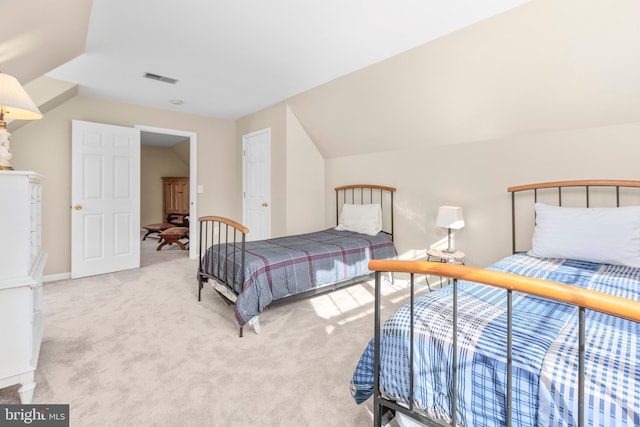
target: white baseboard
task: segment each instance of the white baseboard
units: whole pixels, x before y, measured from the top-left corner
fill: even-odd
[[[43,276],[43,283],[58,281],[63,280],[67,280],[71,278],[70,273],[71,272],[67,273],[63,273]]]

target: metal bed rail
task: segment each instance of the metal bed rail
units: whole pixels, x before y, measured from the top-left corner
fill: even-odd
[[[457,331],[457,294],[458,280],[464,280],[502,288],[507,292],[507,381],[506,412],[507,426],[511,426],[512,378],[512,292],[519,292],[573,305],[579,308],[579,333],[578,426],[586,425],[584,413],[585,329],[585,310],[594,310],[634,321],[640,322],[640,303],[623,298],[587,289],[578,288],[568,285],[509,273],[493,271],[474,267],[425,261],[374,260],[369,263],[369,269],[375,271],[375,318],[374,377],[374,426],[381,426],[385,409],[400,412],[420,421],[429,426],[442,427],[443,423],[434,420],[414,410],[413,381],[414,325],[412,320],[410,328],[411,337],[409,371],[410,395],[408,408],[382,396],[379,382],[381,354],[380,342],[382,325],[381,314],[381,282],[382,274],[398,272],[410,273],[410,306],[411,320],[414,316],[414,275],[435,275],[453,279],[453,329]],[[457,333],[452,336],[453,354],[452,391],[451,426],[456,426],[456,421],[457,387],[457,354],[458,350]]]
[[[238,295],[234,288],[234,282],[239,273],[239,283],[244,283],[244,268],[237,268],[236,257],[238,247],[240,254],[239,265],[244,266],[246,235],[249,231],[248,228],[238,223],[227,218],[216,216],[204,216],[198,218],[199,226],[199,258],[198,281],[198,301],[201,301],[201,292],[205,281],[212,279],[216,280],[234,294]],[[224,256],[219,251],[215,277],[208,273],[204,267],[208,255],[207,250],[213,245],[224,248]],[[228,269],[227,256],[232,252],[232,268],[230,272]],[[221,294],[226,300],[230,299],[226,296]]]

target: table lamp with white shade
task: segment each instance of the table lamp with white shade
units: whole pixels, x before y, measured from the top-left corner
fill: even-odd
[[[451,242],[451,231],[452,229],[456,230],[464,227],[464,221],[461,207],[451,206],[439,206],[436,222],[436,226],[448,229],[448,248],[444,251],[451,253],[456,252]]]
[[[10,161],[12,157],[10,146],[10,134],[6,128],[6,122],[12,120],[33,120],[42,118],[42,114],[21,85],[16,78],[8,74],[0,73],[0,170],[13,170]]]

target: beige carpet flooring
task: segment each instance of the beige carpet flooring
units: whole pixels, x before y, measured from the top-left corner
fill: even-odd
[[[261,334],[245,327],[245,337],[239,338],[233,309],[206,285],[202,301],[198,302],[196,281],[197,261],[188,259],[187,252],[172,246],[156,252],[157,240],[142,241],[141,269],[132,270],[80,279],[46,283],[44,288],[45,330],[36,377],[37,384],[33,404],[70,404],[70,426],[367,426],[372,425],[371,400],[362,405],[355,404],[349,392],[349,384],[354,367],[373,332],[373,283],[365,283],[324,295],[268,309],[261,316]],[[385,286],[385,311],[389,312],[403,302],[406,291],[397,283]],[[0,389],[0,403],[19,403],[18,386]]]

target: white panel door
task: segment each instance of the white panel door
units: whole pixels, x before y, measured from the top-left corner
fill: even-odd
[[[140,265],[140,129],[73,120],[72,125],[72,199],[71,203],[72,235],[71,277],[75,278],[136,268]]]
[[[248,240],[262,240],[271,237],[270,177],[270,153],[271,133],[269,128],[248,134],[243,135],[243,224],[249,229]]]

